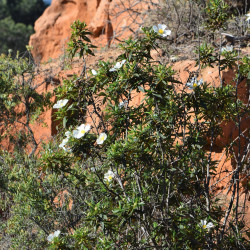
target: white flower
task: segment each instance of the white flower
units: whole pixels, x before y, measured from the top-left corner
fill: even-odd
[[[55,232],[50,234],[47,238],[48,241],[51,242],[55,239],[54,238],[58,237],[60,235],[61,231],[59,230],[55,231]]]
[[[222,47],[221,49],[221,53],[226,52],[232,52],[233,50],[233,46],[232,45],[230,46],[227,45],[226,47]]]
[[[58,103],[54,104],[53,108],[58,109],[63,107],[67,104],[68,100],[69,99],[62,99],[64,100],[60,100],[56,102]]]
[[[63,139],[62,143],[58,146],[61,148],[62,148],[67,144],[68,140],[68,138],[65,138],[66,139]]]
[[[72,152],[72,150],[66,145],[68,141],[68,138],[65,138],[59,146],[61,148],[66,152]]]
[[[66,133],[65,131],[65,136],[68,138],[70,138],[71,134],[70,130],[69,132],[68,130]]]
[[[114,172],[112,170],[108,170],[108,172],[104,174],[104,180],[109,182],[113,181],[112,180],[115,176]]]
[[[97,75],[97,71],[93,69],[91,71],[94,76]]]
[[[158,24],[157,26],[153,26],[153,30],[161,36],[163,37],[170,36],[171,34],[171,30],[164,30],[168,27],[166,25],[162,24]]]
[[[209,231],[210,229],[210,228],[214,227],[213,223],[211,222],[207,223],[207,221],[205,220],[201,220],[200,224],[199,224],[202,228],[204,230],[208,229]]]
[[[90,129],[92,127],[88,124],[84,125],[86,124],[83,124],[79,126],[75,129],[77,130],[73,130],[73,137],[78,139],[84,136],[86,132],[87,133]]]
[[[125,59],[120,62],[117,62],[115,66],[109,70],[110,72],[117,71],[117,69],[120,69],[126,61]]]
[[[247,17],[246,22],[250,22],[250,12],[246,14]]]
[[[106,133],[101,133],[98,138],[96,142],[98,143],[96,144],[104,144],[102,143],[106,140],[107,136]]]
[[[96,168],[94,167],[93,167],[89,169],[93,172],[96,172]]]
[[[127,105],[128,103],[128,101],[126,99],[125,101],[121,101],[118,106],[120,109]]]
[[[190,87],[188,88],[190,89],[194,89],[199,86],[203,84],[203,79],[202,79],[198,81],[197,80],[196,76],[195,78],[194,76],[191,80],[191,82],[186,83],[186,86]]]

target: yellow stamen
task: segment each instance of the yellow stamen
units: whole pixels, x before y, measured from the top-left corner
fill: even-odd
[[[85,130],[81,130],[81,133],[84,134],[85,134],[86,131]]]
[[[194,82],[193,87],[196,87],[199,86],[195,83]]]
[[[158,33],[159,32],[161,34],[165,33],[164,32],[164,30],[163,29],[159,29]]]
[[[112,176],[108,176],[108,179],[111,180],[112,180]]]
[[[203,225],[203,229],[206,229],[207,226],[205,225]]]

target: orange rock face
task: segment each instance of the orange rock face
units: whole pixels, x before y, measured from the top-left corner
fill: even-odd
[[[63,53],[63,50],[70,35],[70,26],[74,20],[84,21],[89,24],[91,19],[95,14],[100,0],[53,0],[51,5],[47,8],[41,17],[36,21],[35,26],[35,34],[31,36],[30,41],[30,45],[34,48],[32,52],[34,57],[38,61],[45,61],[51,58],[56,58]]]
[[[70,25],[76,20],[85,21],[89,29],[93,34],[93,43],[100,45],[108,45],[112,42],[118,41],[136,32],[139,28],[143,21],[143,17],[149,7],[146,3],[135,0],[126,1],[120,0],[53,0],[51,5],[47,8],[41,17],[35,22],[35,34],[32,35],[29,43],[33,48],[32,52],[33,56],[37,62],[44,62],[51,58],[54,59],[63,54],[71,33]]]

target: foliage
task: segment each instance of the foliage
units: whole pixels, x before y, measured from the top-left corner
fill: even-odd
[[[6,139],[16,147],[17,151],[23,152],[30,143],[33,144],[32,154],[37,150],[37,142],[35,141],[34,134],[31,128],[31,123],[42,121],[39,117],[50,103],[51,93],[39,93],[38,88],[44,83],[36,84],[35,81],[35,71],[33,62],[26,58],[22,58],[17,55],[13,60],[10,53],[9,55],[0,55],[0,70],[1,74],[0,83],[0,118],[1,126],[4,132],[2,132],[0,140]]]
[[[29,125],[32,119],[37,120],[40,114],[49,104],[49,95],[37,94],[37,87],[31,84],[34,78],[34,70],[27,59],[2,56],[0,61],[1,81],[1,117],[7,127],[26,116],[25,131],[19,135],[15,143],[18,147],[12,154],[2,150],[0,164],[1,194],[8,196],[2,206],[10,212],[6,225],[2,226],[6,234],[11,236],[13,249],[43,249],[49,247],[53,249],[144,249],[149,248],[164,249],[246,249],[249,245],[245,236],[249,232],[238,212],[238,208],[232,209],[230,219],[224,211],[211,187],[211,180],[216,174],[218,162],[212,158],[213,144],[221,133],[221,123],[239,119],[243,112],[243,105],[237,98],[237,89],[230,85],[223,86],[216,88],[206,82],[188,89],[187,85],[175,79],[175,72],[170,66],[154,61],[150,56],[151,49],[157,49],[160,37],[151,27],[143,27],[141,36],[136,39],[131,38],[120,45],[121,53],[114,62],[100,61],[95,72],[89,72],[64,80],[63,85],[57,88],[55,93],[58,100],[69,100],[56,112],[57,118],[61,121],[60,130],[55,140],[44,144],[35,156],[36,145],[32,139]],[[200,61],[204,66],[234,67],[238,59],[233,52],[218,53],[207,45],[203,45],[199,49]],[[92,53],[92,46],[87,36],[86,24],[77,22],[73,25],[72,36],[69,44],[71,57],[78,52],[82,58]],[[244,58],[240,62],[240,77],[246,77],[248,59]],[[246,157],[241,162],[233,173],[235,180],[246,164]],[[60,235],[51,242],[47,241],[47,236],[60,229]],[[22,103],[26,106],[25,111],[16,109]],[[78,126],[84,124],[91,124],[91,129],[84,130],[85,126]],[[27,155],[29,144],[35,149]],[[137,94],[141,96],[141,101],[136,99]],[[107,135],[101,139],[99,135]]]
[[[223,0],[210,0],[212,1],[207,1],[207,5],[206,6],[205,11],[208,16],[208,18],[206,22],[207,28],[212,30],[213,31],[220,28],[225,29],[225,25],[227,20],[230,16],[229,9],[229,5]]]
[[[26,45],[28,44],[30,35],[34,32],[33,27],[35,22],[43,12],[45,10],[46,6],[42,0],[0,0],[0,31],[1,29],[0,38],[0,54],[3,53],[7,54],[9,49],[12,49],[14,56],[18,51],[23,52],[26,50]]]
[[[237,52],[232,49],[232,51],[222,51],[222,47],[220,51],[215,51],[214,47],[211,46],[206,43],[204,43],[196,50],[196,54],[199,54],[196,65],[200,64],[203,67],[210,67],[219,66],[219,69],[222,70],[229,69],[227,68],[232,69],[236,66],[237,56]],[[244,63],[245,66],[248,63]]]
[[[26,50],[26,46],[28,43],[30,35],[33,33],[33,28],[31,25],[27,26],[25,24],[21,23],[16,23],[9,17],[6,18],[1,20],[0,21],[0,27],[1,31],[0,38],[0,54],[3,53],[7,53],[9,49],[12,50],[14,55],[18,52],[16,51],[22,51],[22,52]]]
[[[7,0],[1,0],[0,3],[0,20],[6,18],[4,17],[8,17],[9,15],[9,10],[7,6]]]
[[[16,23],[22,23],[26,25],[31,25],[33,26],[35,21],[39,18],[47,6],[46,5],[43,1],[44,0],[1,0],[0,3],[1,8],[0,13],[0,19],[6,18],[7,17],[11,17],[14,21]]]
[[[241,142],[243,138],[249,141],[247,136],[241,134],[241,123],[248,109],[238,98],[238,84],[240,79],[249,78],[249,57],[241,58],[235,50],[216,48],[208,43],[202,43],[197,50],[197,65],[204,67],[218,67],[219,73],[228,68],[238,68],[235,87],[221,80],[221,86],[216,88],[211,82],[196,81],[200,70],[188,84],[176,80],[176,72],[167,64],[152,60],[151,50],[158,50],[162,42],[169,42],[150,27],[143,27],[137,38],[131,38],[120,44],[121,53],[114,62],[99,61],[97,70],[86,72],[85,56],[94,55],[94,47],[88,37],[90,33],[86,28],[86,24],[76,20],[73,25],[68,51],[71,58],[78,54],[85,64],[82,73],[64,80],[62,85],[56,89],[55,94],[58,101],[54,107],[59,124],[57,136],[50,141],[39,145],[34,135],[35,124],[42,123],[41,115],[50,105],[51,94],[39,93],[39,87],[46,83],[35,84],[36,71],[31,60],[18,55],[12,59],[11,54],[0,56],[0,102],[2,142],[8,141],[13,147],[12,151],[0,150],[0,214],[6,216],[0,220],[1,236],[6,235],[11,239],[13,249],[220,249],[246,249],[250,247],[246,237],[249,233],[239,206],[239,174],[246,174],[248,146]],[[194,5],[193,1],[172,1],[171,6],[175,11],[168,14],[170,19],[176,15],[175,38],[182,37],[190,33],[196,34],[200,24],[200,11],[198,7],[206,4],[204,15],[209,33],[224,28],[229,17],[228,6],[221,0],[197,1],[198,5]],[[225,204],[215,192],[216,186],[212,181],[218,170],[219,161],[213,159],[214,143],[221,134],[223,124],[236,121],[240,138],[226,146],[225,156],[236,161],[235,169],[231,173],[230,187],[232,200]],[[16,19],[34,9],[36,1],[8,1],[9,10],[6,1],[2,0],[0,4],[0,16],[4,17],[2,28],[7,35],[6,27],[13,31],[16,25],[25,35],[30,28],[15,23],[6,16],[13,14]],[[182,3],[189,4],[189,11],[180,16]],[[59,230],[59,236],[49,240],[48,236]],[[236,145],[242,154],[237,153]],[[187,26],[181,24],[182,18]],[[28,17],[25,22],[31,22]]]
[[[68,47],[69,55],[73,58],[78,51],[80,57],[83,57],[84,53],[92,55],[94,55],[94,54],[92,50],[94,48],[96,48],[96,46],[92,45],[90,40],[88,37],[91,33],[87,31],[85,31],[86,25],[85,23],[82,23],[78,20],[79,21],[75,21],[71,26],[72,32],[69,44],[68,43]]]

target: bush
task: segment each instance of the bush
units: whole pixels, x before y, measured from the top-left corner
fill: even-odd
[[[0,20],[0,27],[1,31],[0,40],[0,54],[3,53],[7,54],[9,49],[11,49],[12,50],[14,55],[19,51],[24,52],[26,51],[26,45],[28,44],[30,35],[33,33],[33,27],[30,25],[26,26],[25,24],[21,23],[16,23],[10,18],[12,17],[7,17],[7,18]]]
[[[25,248],[38,249],[49,247],[53,249],[141,249],[150,248],[173,249],[246,249],[249,244],[246,237],[248,231],[239,212],[239,204],[231,202],[224,211],[211,188],[211,180],[216,174],[218,162],[211,158],[214,142],[221,132],[220,125],[222,121],[239,120],[244,113],[244,106],[237,98],[237,88],[228,85],[215,88],[194,78],[188,84],[177,81],[173,69],[167,65],[154,62],[150,55],[150,50],[155,49],[163,31],[155,32],[151,27],[146,28],[138,39],[130,39],[120,45],[122,53],[114,63],[101,61],[97,69],[65,80],[63,85],[56,90],[57,104],[53,107],[58,109],[57,117],[61,122],[60,131],[55,140],[43,145],[43,150],[27,155],[27,146],[28,142],[24,136],[17,150],[12,153],[1,152],[0,172],[1,180],[1,194],[8,196],[3,205],[9,213],[7,223],[1,227],[10,236],[15,249]],[[8,83],[10,87],[1,90],[4,116],[18,118],[18,114],[13,113],[15,106],[22,101],[35,112],[38,106],[40,111],[49,104],[48,100],[41,103],[42,99],[26,81],[13,89],[19,77],[8,77],[10,72],[22,75],[29,64],[3,57],[14,67],[6,68],[2,84]],[[92,46],[87,38],[86,25],[76,21],[73,26],[71,41],[72,56],[79,53],[82,58],[87,54],[93,55]],[[220,58],[209,46],[201,46],[201,60],[205,65],[208,58],[211,65],[216,64]],[[247,158],[243,155],[232,175],[232,180],[236,180],[232,194],[232,198],[239,189],[239,175],[247,165]],[[232,67],[238,59],[233,56],[233,52],[225,52],[231,55],[230,60],[220,63],[218,67]],[[246,57],[241,61],[240,77],[246,77]],[[139,93],[144,99],[136,104],[135,99]],[[37,150],[36,144],[30,143]],[[29,68],[31,77],[33,71]]]

